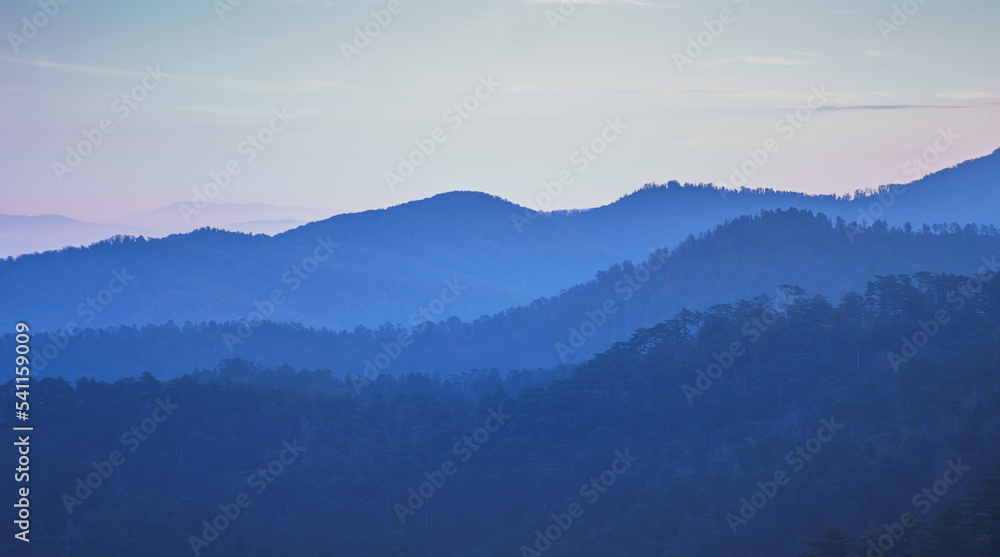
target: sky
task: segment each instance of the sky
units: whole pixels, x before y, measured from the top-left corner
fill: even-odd
[[[922,174],[990,153],[1000,146],[1000,4],[994,0],[792,0],[563,0],[353,0],[181,0],[127,3],[104,0],[9,0],[0,11],[0,214],[55,214],[101,223],[177,202],[261,203],[326,208],[337,214],[391,206],[453,190],[479,190],[542,210],[602,206],[651,182],[679,181],[843,194],[862,188],[914,180],[909,160],[918,155]]]

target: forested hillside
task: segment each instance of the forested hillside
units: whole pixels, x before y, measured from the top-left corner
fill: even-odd
[[[111,383],[44,379],[32,391],[37,441],[33,447],[32,504],[46,511],[33,517],[33,545],[38,555],[112,555],[268,555],[474,556],[519,555],[741,556],[838,555],[890,531],[892,549],[906,548],[919,557],[996,555],[1000,547],[997,474],[1000,459],[1000,282],[993,270],[970,277],[924,273],[873,278],[862,292],[831,301],[788,285],[781,300],[762,297],[686,312],[644,329],[580,366],[571,377],[542,386],[561,372],[505,375],[483,370],[448,382],[422,375],[384,376],[355,392],[351,383],[321,372],[297,378],[292,370],[260,369],[239,361],[163,383],[149,376]],[[13,384],[7,383],[0,405],[12,404]],[[9,423],[3,421],[3,442],[11,443]]]
[[[627,261],[599,272],[592,280],[550,297],[470,321],[451,316],[446,300],[467,297],[467,292],[446,290],[406,321],[386,324],[374,330],[355,326],[337,331],[261,321],[252,304],[240,322],[172,323],[84,331],[76,335],[56,334],[36,349],[36,370],[46,376],[72,379],[83,377],[111,380],[150,372],[159,379],[173,378],[195,369],[211,369],[224,359],[239,357],[271,368],[287,363],[297,368],[329,369],[336,375],[372,376],[416,371],[447,374],[475,368],[526,369],[582,362],[642,327],[649,327],[682,309],[703,310],[715,304],[766,294],[776,296],[781,285],[793,284],[835,300],[848,291],[862,289],[871,276],[922,271],[973,273],[986,265],[997,266],[1000,238],[994,228],[958,225],[927,227],[922,230],[888,228],[883,221],[864,229],[807,212],[792,210],[738,218],[697,238],[693,236],[672,250],[659,250],[638,265]],[[0,349],[13,344],[13,335],[0,338]],[[109,312],[118,302],[117,298],[107,306]]]

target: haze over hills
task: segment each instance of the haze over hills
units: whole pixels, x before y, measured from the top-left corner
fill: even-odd
[[[144,226],[179,233],[203,227],[225,228],[235,223],[245,223],[257,221],[273,221],[290,220],[306,222],[327,218],[336,212],[331,209],[323,208],[292,206],[282,206],[260,203],[205,203],[201,205],[190,202],[172,204],[147,212],[131,213],[119,219],[120,223],[133,226]]]
[[[578,363],[632,335],[638,329],[672,317],[683,308],[704,312],[717,304],[764,295],[776,299],[785,284],[803,288],[805,296],[821,295],[836,304],[847,291],[864,292],[867,284],[878,276],[927,272],[973,274],[999,269],[1000,235],[994,230],[984,235],[966,228],[940,234],[878,227],[855,230],[852,243],[846,225],[804,211],[789,210],[736,219],[699,238],[686,241],[669,253],[660,250],[639,266],[626,261],[599,272],[593,279],[556,295],[466,322],[450,316],[453,308],[476,292],[470,282],[467,291],[434,293],[444,311],[418,314],[416,320],[402,320],[371,330],[350,326],[337,331],[306,329],[297,324],[254,323],[251,327],[228,319],[229,323],[175,324],[91,331],[68,340],[51,341],[66,346],[39,350],[57,356],[35,367],[42,373],[71,378],[87,376],[113,380],[147,371],[165,379],[198,369],[211,369],[224,359],[238,357],[268,366],[290,365],[296,368],[329,369],[338,375],[359,374],[374,361],[391,362],[390,374],[414,371],[453,373],[475,368],[530,369]],[[372,299],[378,292],[339,294],[336,280],[355,277],[333,273],[310,279],[300,294],[287,294],[289,311],[314,313],[331,298],[347,304],[353,298]],[[131,310],[157,303],[152,293],[163,292],[150,264],[124,267],[139,278],[105,307],[105,312]],[[224,294],[208,282],[190,298],[205,304]],[[250,319],[255,308],[266,313],[267,302],[245,305],[239,319]],[[132,253],[147,247],[143,243],[103,247],[111,253],[117,248]],[[253,238],[205,232],[201,234],[246,242]],[[398,343],[412,333],[412,345],[401,349]],[[86,325],[79,317],[70,315],[78,325]],[[157,285],[147,292],[149,281]],[[3,343],[14,342],[9,334]]]
[[[1000,557],[1000,50],[996,47],[999,0],[847,2],[560,0],[473,2],[266,0],[144,2],[35,0],[0,3],[11,53],[0,56],[0,292],[0,354],[9,367],[0,383],[0,508],[0,557]]]
[[[731,218],[760,211],[795,207],[863,223],[880,218],[893,225],[951,222],[1000,224],[1000,216],[991,208],[1000,202],[1000,149],[991,154],[929,175],[885,194],[885,187],[858,193],[851,198],[757,189],[723,190],[712,187],[683,187],[677,182],[652,190],[642,189],[611,204],[588,210],[546,212],[548,192],[541,190],[535,198],[522,201],[522,207],[487,207],[489,196],[481,194],[478,201],[445,201],[452,193],[402,205],[411,208],[391,215],[411,215],[407,223],[397,223],[379,210],[333,216],[332,209],[272,205],[255,203],[209,203],[196,212],[192,203],[177,203],[147,212],[129,214],[111,223],[88,223],[55,215],[31,217],[0,214],[0,233],[7,234],[0,246],[0,257],[86,245],[117,235],[141,235],[154,239],[206,227],[258,234],[276,235],[313,221],[366,233],[374,221],[391,228],[394,236],[409,235],[415,230],[441,237],[442,231],[433,228],[449,225],[453,215],[440,215],[441,211],[472,212],[491,218],[485,222],[461,221],[483,229],[483,234],[507,233],[496,228],[512,227],[519,233],[549,236],[552,241],[584,243],[592,241],[601,243],[598,252],[605,252],[611,257],[582,263],[584,273],[625,258],[638,258],[652,246],[673,246],[693,232],[707,230]],[[542,296],[568,283],[561,277],[541,289],[528,289]],[[438,214],[435,220],[421,220],[420,211]],[[602,232],[582,229],[606,227]],[[570,185],[561,194],[571,191]]]
[[[59,215],[0,215],[0,258],[59,249],[65,247],[82,247],[118,235],[144,236],[148,238],[155,238],[192,231],[206,226],[228,230],[258,234],[276,234],[315,220],[329,217],[335,211],[319,208],[281,206],[253,203],[208,203],[198,210],[190,203],[177,203],[148,212],[129,214],[113,222],[86,222]]]
[[[866,542],[884,537],[904,509],[935,509],[911,528],[913,543],[947,548],[946,552],[912,553],[921,557],[986,557],[996,555],[1000,492],[996,370],[1000,369],[1000,281],[990,281],[960,309],[950,300],[961,279],[927,274],[914,282],[887,277],[861,296],[833,304],[812,297],[796,300],[764,330],[748,328],[769,306],[752,299],[669,320],[639,332],[575,369],[502,374],[496,370],[474,370],[448,377],[414,373],[360,384],[319,371],[298,372],[287,366],[263,368],[236,359],[162,383],[152,374],[115,382],[38,380],[30,401],[43,409],[31,424],[47,439],[33,447],[32,478],[59,478],[33,484],[31,505],[58,510],[60,521],[37,521],[55,540],[69,510],[93,556],[116,555],[115,544],[134,548],[135,540],[178,549],[170,554],[143,550],[122,555],[190,555],[186,539],[238,492],[260,463],[273,462],[291,438],[303,448],[302,460],[271,471],[275,488],[258,490],[242,521],[206,555],[324,555],[345,553],[388,557],[549,555],[516,549],[588,493],[586,487],[611,486],[579,521],[599,519],[599,528],[576,527],[561,536],[551,555],[838,557],[865,554]],[[899,364],[889,356],[935,312],[948,314],[931,343]],[[798,539],[812,539],[830,523],[846,530],[826,540],[861,550],[797,553]],[[161,343],[136,344],[133,336],[105,356],[137,356],[152,348],[163,361],[171,358]],[[126,447],[140,446],[123,467],[97,467],[117,439]],[[157,407],[167,412],[162,428],[138,439],[125,437]],[[636,467],[614,481],[585,483],[620,456]],[[76,492],[73,484],[103,469],[115,472],[102,489]],[[321,551],[271,551],[288,540],[310,540]],[[97,355],[90,361],[98,372],[117,360]],[[0,487],[15,493],[15,474],[7,474]],[[12,380],[2,398],[9,405],[16,400]],[[943,509],[953,503],[962,507],[959,521]],[[271,346],[292,357],[300,345]],[[967,488],[993,470],[980,492]],[[169,510],[145,517],[153,501]],[[277,523],[264,510],[283,509]],[[189,342],[184,353],[202,348]]]
[[[9,257],[28,253],[48,251],[68,246],[88,245],[118,234],[139,235],[149,231],[145,229],[115,224],[100,224],[84,222],[59,215],[39,215],[33,216],[0,214],[0,257]]]
[[[337,329],[410,322],[413,314],[440,297],[449,280],[467,288],[434,319],[455,315],[466,321],[556,294],[623,260],[643,260],[654,248],[675,246],[690,234],[766,207],[796,207],[854,221],[864,212],[897,225],[948,222],[1000,224],[1000,191],[995,182],[1000,173],[1000,151],[935,174],[901,189],[887,189],[850,199],[764,191],[727,192],[708,186],[649,186],[606,206],[590,210],[537,213],[499,198],[475,192],[455,192],[382,210],[340,215],[304,225],[272,237],[203,230],[154,240],[118,241],[0,261],[0,286],[18,290],[22,295],[0,310],[0,316],[13,319],[30,311],[38,329],[51,330],[86,316],[90,326],[194,321],[227,321],[246,317],[276,289],[289,296],[267,318]],[[111,302],[89,312],[80,306],[98,294],[121,269],[137,278]],[[308,261],[317,249],[338,244],[325,262]],[[215,207],[223,220],[234,216],[233,207]],[[772,287],[756,285],[747,296]],[[295,270],[304,264],[316,266],[308,272]],[[156,213],[167,219],[169,209]],[[907,266],[897,272],[918,270]]]

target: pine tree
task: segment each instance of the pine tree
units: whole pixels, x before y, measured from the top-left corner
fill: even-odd
[[[965,502],[964,510],[971,523],[971,530],[973,535],[986,551],[985,555],[995,556],[1000,555],[1000,464],[992,473],[981,481]]]
[[[969,526],[962,512],[954,507],[949,507],[938,515],[929,531],[929,538],[926,548],[920,553],[921,557],[949,557],[961,555],[973,555],[971,534]]]

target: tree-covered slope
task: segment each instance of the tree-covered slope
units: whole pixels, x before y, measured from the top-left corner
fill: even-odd
[[[593,279],[552,296],[469,321],[450,317],[448,299],[460,300],[473,291],[450,291],[441,286],[433,299],[414,309],[413,319],[384,325],[375,330],[352,327],[336,331],[258,321],[255,304],[244,310],[241,322],[151,325],[85,331],[73,337],[57,335],[40,346],[39,370],[50,376],[114,379],[149,371],[159,378],[171,378],[196,368],[212,368],[222,359],[239,357],[272,367],[287,363],[299,368],[328,368],[338,375],[372,375],[416,371],[449,373],[473,368],[528,369],[580,362],[626,338],[637,328],[651,326],[685,307],[694,310],[763,294],[775,295],[781,285],[792,284],[834,299],[851,290],[860,290],[871,276],[922,271],[973,273],[1000,255],[1000,236],[965,226],[938,233],[887,229],[882,222],[870,229],[860,229],[803,211],[791,210],[739,218],[672,249],[658,251],[638,265],[626,261],[599,272]],[[0,339],[0,348],[14,342],[11,334]],[[110,312],[119,303],[117,297],[105,309]]]
[[[995,555],[998,544],[995,478],[978,484],[1000,462],[1000,279],[988,272],[976,278],[925,274],[876,278],[862,293],[846,295],[837,303],[790,288],[784,302],[761,298],[681,314],[637,333],[581,366],[572,377],[541,388],[487,371],[444,384],[430,376],[382,377],[356,395],[350,385],[324,373],[305,375],[308,390],[295,389],[291,370],[249,370],[238,362],[164,383],[149,376],[112,383],[44,379],[31,391],[37,441],[32,447],[33,549],[47,555],[68,544],[70,555],[190,555],[194,547],[204,555],[282,555],[357,554],[376,556],[628,555],[786,556],[811,545],[852,544],[880,534],[910,511],[919,518],[896,543],[922,557],[949,555],[938,550],[964,531],[964,557]],[[936,518],[971,494],[968,511]],[[13,383],[6,384],[0,404],[13,405]],[[117,462],[108,478],[95,477],[113,458]],[[10,428],[2,427],[4,443],[12,442]],[[4,529],[14,528],[9,508]]]

